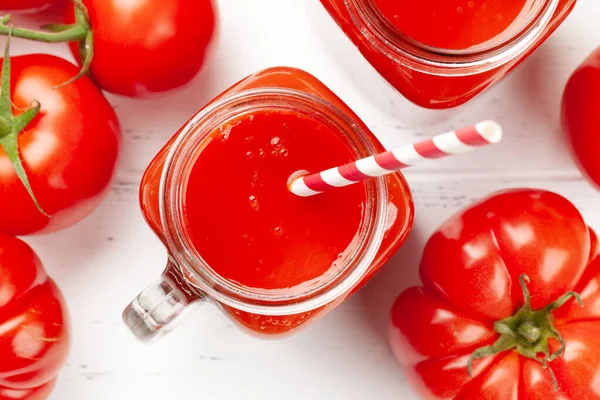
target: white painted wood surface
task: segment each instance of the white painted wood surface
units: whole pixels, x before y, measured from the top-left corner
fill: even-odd
[[[47,268],[61,286],[71,308],[74,340],[70,357],[51,400],[114,400],[171,399],[184,400],[357,399],[415,399],[388,347],[386,339],[387,312],[396,294],[417,281],[417,264],[425,241],[437,226],[454,211],[480,197],[501,188],[531,186],[557,191],[578,205],[590,224],[600,229],[600,194],[587,185],[573,165],[559,131],[558,116],[561,91],[572,70],[600,43],[600,1],[580,0],[572,15],[555,34],[508,79],[460,109],[444,112],[418,111],[384,82],[338,29],[317,0],[220,0],[220,32],[211,59],[201,76],[183,91],[147,101],[108,96],[118,112],[124,131],[120,168],[107,201],[88,220],[59,234],[25,239],[39,252]],[[190,115],[231,84],[250,73],[278,64],[303,68],[320,78],[356,111],[388,147],[404,144],[459,126],[489,118],[497,119],[506,129],[504,144],[461,157],[448,159],[406,172],[414,193],[417,214],[415,228],[407,243],[377,277],[353,298],[330,315],[292,337],[281,341],[265,341],[247,336],[210,303],[198,309],[172,333],[150,347],[136,342],[120,321],[121,310],[142,289],[159,276],[166,258],[166,250],[146,225],[139,210],[137,196],[140,177],[154,154]],[[50,52],[70,58],[64,45],[41,46],[14,40],[13,53]],[[23,16],[20,22],[40,23]]]

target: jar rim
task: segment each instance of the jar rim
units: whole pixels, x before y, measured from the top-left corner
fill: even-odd
[[[268,87],[246,90],[220,98],[202,110],[186,124],[169,150],[161,178],[159,193],[159,204],[161,221],[169,251],[192,285],[219,302],[245,312],[273,315],[286,315],[310,311],[330,303],[356,286],[367,272],[379,249],[383,240],[387,210],[387,185],[384,178],[376,178],[367,183],[367,210],[365,217],[368,221],[356,254],[347,260],[336,275],[305,290],[290,293],[286,291],[261,291],[234,284],[215,273],[195,249],[186,234],[181,211],[183,180],[186,176],[185,168],[189,168],[191,153],[196,152],[198,147],[215,129],[208,128],[211,123],[215,126],[249,111],[235,106],[254,101],[265,107],[272,107],[273,101],[279,102],[283,101],[295,107],[301,103],[317,113],[329,112],[345,124],[346,131],[338,130],[351,140],[356,137],[355,146],[361,146],[362,157],[373,155],[377,152],[365,132],[347,115],[329,102],[305,92],[289,89]]]
[[[485,47],[460,50],[453,50],[428,46],[416,41],[412,40],[390,28],[388,23],[372,3],[372,0],[347,0],[345,5],[353,23],[367,39],[368,43],[381,53],[395,61],[417,70],[440,75],[468,75],[484,72],[504,64],[521,54],[535,44],[552,20],[554,14],[558,7],[560,0],[537,0],[529,15],[522,24],[503,40]]]

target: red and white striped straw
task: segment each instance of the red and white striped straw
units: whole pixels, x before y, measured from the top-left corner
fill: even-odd
[[[485,121],[466,128],[442,134],[418,143],[398,148],[318,173],[300,176],[297,172],[290,177],[289,190],[296,195],[305,197],[315,195],[331,188],[347,186],[369,178],[382,176],[429,160],[464,153],[486,145],[498,143],[502,137],[502,130],[499,124],[493,121]]]

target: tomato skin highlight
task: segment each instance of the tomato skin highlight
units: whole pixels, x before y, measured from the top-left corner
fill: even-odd
[[[597,128],[600,124],[600,46],[589,56],[573,74],[565,87],[562,104],[562,122],[563,130],[571,146],[574,155],[580,169],[600,191],[600,158],[598,154],[600,150],[600,132]]]
[[[142,97],[155,93],[168,91],[179,87],[187,83],[198,74],[204,62],[205,54],[213,36],[215,28],[215,14],[213,0],[188,0],[168,1],[160,0],[122,1],[84,0],[83,4],[87,7],[94,40],[94,55],[90,71],[95,82],[103,89],[113,93],[129,96]],[[75,22],[73,4],[67,10],[65,19],[68,24]],[[71,43],[70,47],[73,54],[79,59],[78,43]]]
[[[22,161],[35,195],[48,217],[39,212],[17,176],[4,151],[0,149],[0,197],[2,201],[0,208],[0,232],[15,235],[53,232],[73,225],[88,215],[100,204],[108,190],[116,166],[120,137],[120,127],[116,114],[99,89],[86,76],[57,90],[53,88],[78,74],[78,67],[56,56],[35,54],[12,58],[11,93],[15,115],[28,106],[35,100],[41,103],[41,109],[38,115],[19,136],[19,149]]]
[[[434,233],[426,245],[420,267],[423,287],[409,288],[398,297],[391,311],[389,333],[391,346],[411,382],[426,399],[487,399],[598,398],[592,395],[595,373],[600,373],[600,357],[579,351],[581,346],[596,354],[600,354],[600,343],[596,340],[600,331],[600,315],[595,305],[600,296],[600,263],[596,236],[587,226],[578,210],[563,197],[547,191],[530,189],[516,189],[493,194],[451,217]],[[494,323],[515,314],[523,304],[523,295],[519,291],[519,279],[524,273],[531,278],[529,285],[533,310],[542,309],[572,289],[582,294],[583,308],[571,300],[553,313],[554,325],[566,342],[565,353],[549,363],[557,378],[558,392],[555,392],[550,375],[539,362],[526,358],[514,349],[476,360],[473,365],[473,378],[468,378],[467,360],[474,350],[490,345],[500,336],[494,330]],[[559,350],[559,341],[552,339],[548,341],[552,352]]]
[[[35,253],[25,242],[13,237],[0,234],[0,293],[4,293],[0,301],[0,395],[1,400],[23,399],[30,400],[42,400],[48,397],[55,383],[57,374],[67,358],[70,342],[70,327],[66,305],[60,291],[54,283],[46,274],[41,262]]]

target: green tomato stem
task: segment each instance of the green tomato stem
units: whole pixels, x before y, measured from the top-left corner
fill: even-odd
[[[5,137],[11,133],[12,127],[10,121],[3,117],[0,117],[0,138],[1,138]]]
[[[48,217],[50,216],[43,210],[36,197],[32,189],[26,172],[21,159],[18,144],[18,138],[20,134],[38,114],[41,106],[37,101],[33,102],[32,106],[15,117],[13,113],[11,97],[11,87],[10,83],[11,75],[10,42],[11,36],[10,30],[4,51],[4,57],[2,65],[1,94],[0,92],[0,146],[4,151],[12,164],[15,171],[39,212]]]
[[[541,336],[541,329],[539,328],[533,323],[529,321],[525,321],[518,326],[517,331],[518,334],[526,339],[529,343],[533,344],[539,340]]]
[[[73,24],[69,28],[59,32],[47,32],[37,31],[21,28],[7,26],[3,21],[0,24],[0,35],[6,36],[10,35],[15,37],[42,42],[49,43],[76,42],[84,40],[87,34],[87,29],[77,23]]]
[[[553,324],[554,319],[552,312],[566,303],[569,299],[574,298],[582,306],[580,295],[574,292],[569,292],[564,295],[544,308],[537,310],[531,310],[531,297],[527,284],[531,281],[527,275],[522,274],[519,279],[523,295],[524,305],[512,316],[496,322],[493,329],[500,335],[494,344],[477,349],[471,355],[467,363],[467,368],[470,376],[472,376],[472,364],[474,360],[498,354],[513,349],[518,352],[521,356],[535,360],[541,363],[544,369],[548,370],[552,380],[554,390],[558,391],[558,385],[552,369],[547,364],[563,353],[565,346],[564,340]],[[561,347],[551,355],[548,341],[549,337],[558,340]]]
[[[89,15],[87,9],[80,0],[72,0],[74,4],[75,22],[72,24],[51,24],[41,27],[47,31],[39,31],[15,27],[7,25],[11,19],[10,15],[0,17],[0,35],[17,37],[29,40],[48,43],[77,42],[82,66],[80,72],[73,78],[63,84],[56,87],[56,89],[71,83],[85,75],[89,72],[94,55],[93,44],[93,34],[89,20]]]

